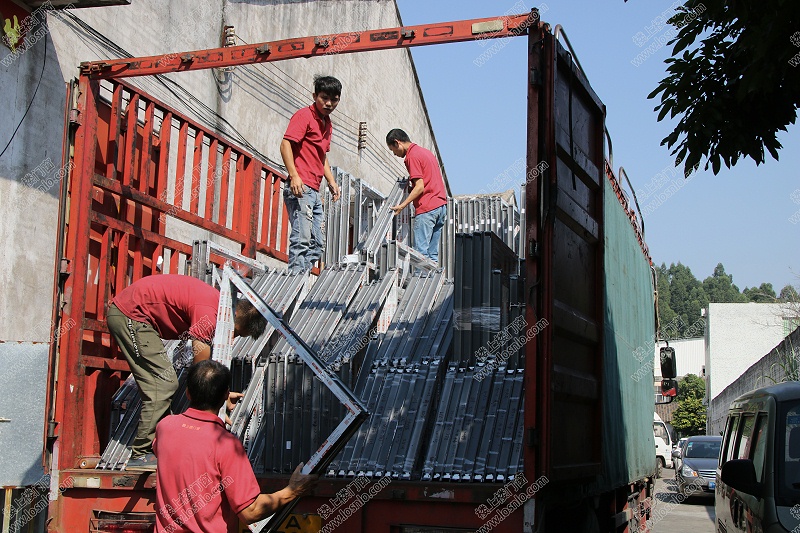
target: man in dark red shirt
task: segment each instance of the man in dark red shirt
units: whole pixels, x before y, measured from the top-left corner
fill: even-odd
[[[156,497],[156,533],[199,532],[222,532],[238,529],[237,517],[248,524],[264,519],[292,500],[310,492],[317,483],[318,476],[301,474],[301,463],[290,478],[288,486],[273,494],[262,494],[243,446],[235,436],[227,430],[217,414],[229,395],[230,371],[218,362],[205,360],[190,367],[187,382],[187,393],[190,400],[190,408],[182,414],[165,417],[157,426],[154,450],[161,464],[157,472]]]
[[[411,142],[409,137],[402,129],[393,129],[387,134],[386,141],[389,148],[397,157],[403,157],[405,165],[409,173],[410,185],[410,193],[401,203],[390,208],[397,214],[413,202],[415,210],[414,227],[414,248],[433,262],[438,263],[438,254],[441,232],[446,220],[447,214],[446,210],[447,198],[444,182],[437,158],[432,152]]]
[[[220,294],[218,290],[196,278],[187,276],[162,274],[144,277],[124,289],[114,298],[107,312],[108,329],[127,361],[141,393],[142,405],[140,420],[127,470],[136,471],[153,471],[157,468],[152,446],[156,425],[168,412],[178,385],[177,376],[161,339],[191,339],[195,362],[210,358]],[[245,335],[257,338],[265,331],[266,321],[247,299],[237,301],[233,335]]]
[[[289,272],[296,273],[311,269],[322,253],[325,240],[322,232],[323,208],[319,191],[322,178],[326,179],[333,201],[337,201],[340,193],[327,158],[327,153],[330,149],[332,130],[330,116],[339,103],[342,87],[340,81],[330,76],[316,77],[312,105],[298,110],[291,118],[280,147],[280,151],[288,176],[288,183],[284,184],[283,196],[292,228],[289,239]]]

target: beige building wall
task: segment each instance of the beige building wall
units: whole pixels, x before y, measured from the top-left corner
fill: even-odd
[[[237,45],[304,36],[401,26],[395,0],[327,0],[309,1],[263,0],[257,1],[137,0],[126,6],[78,9],[48,15],[44,39],[8,64],[0,63],[0,109],[4,109],[0,139],[11,138],[8,124],[17,125],[42,73],[36,98],[10,149],[0,160],[0,239],[6,251],[0,257],[0,341],[48,341],[53,290],[59,190],[57,173],[62,161],[66,84],[77,76],[80,62],[119,57],[160,55],[222,46],[223,27],[233,25]],[[279,144],[290,117],[297,109],[310,104],[314,75],[335,75],[344,85],[341,103],[333,115],[334,135],[329,159],[331,164],[363,178],[385,193],[405,170],[401,160],[390,154],[383,141],[389,128],[403,127],[415,142],[438,152],[409,50],[401,49],[356,54],[331,54],[324,57],[215,70],[128,79],[131,83],[197,121],[251,148],[276,165],[280,164]],[[168,227],[169,236],[185,241],[214,237],[188,228]],[[366,121],[369,132],[366,149],[358,153],[357,134],[359,121]],[[23,178],[38,169],[47,176],[33,183]],[[0,45],[0,61],[11,51]]]

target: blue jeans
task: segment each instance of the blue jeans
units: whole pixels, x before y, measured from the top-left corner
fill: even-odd
[[[414,223],[414,248],[435,263],[438,263],[438,257],[439,245],[442,229],[445,223],[447,214],[447,208],[445,204],[440,207],[432,210],[415,216]]]
[[[289,262],[288,269],[290,273],[297,273],[312,269],[314,263],[320,259],[324,248],[325,239],[321,228],[324,214],[320,194],[306,185],[304,185],[302,198],[298,198],[292,193],[288,183],[285,183],[283,192],[284,202],[286,206],[291,227],[291,231],[289,239]]]

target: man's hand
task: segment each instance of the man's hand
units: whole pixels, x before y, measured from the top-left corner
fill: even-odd
[[[232,422],[228,415],[234,410],[236,404],[245,396],[241,393],[235,392],[230,392],[226,404],[226,410],[225,423],[228,425],[232,425]]]
[[[296,468],[290,478],[288,487],[294,495],[294,499],[311,493],[318,483],[319,475],[313,474],[305,475],[301,473],[304,463],[300,463]]]
[[[332,199],[334,202],[338,200],[340,196],[340,190],[338,185],[335,181],[333,182],[328,182],[328,188],[332,196]]]
[[[394,213],[395,215],[399,215],[402,211],[404,208],[404,206],[398,205],[394,205],[396,206],[391,206],[390,209],[395,212]]]
[[[232,411],[237,403],[244,397],[244,393],[233,392],[229,392],[229,394],[226,407],[228,411]]]
[[[304,465],[302,463],[297,466],[290,479],[288,485],[279,491],[271,494],[261,494],[247,507],[238,513],[239,518],[248,525],[264,519],[275,513],[279,509],[293,500],[297,498],[308,494],[314,489],[318,482],[318,477],[316,474],[306,475],[302,474],[301,470]]]
[[[296,174],[290,177],[290,187],[291,191],[295,197],[300,198],[303,196],[304,185],[299,175]]]

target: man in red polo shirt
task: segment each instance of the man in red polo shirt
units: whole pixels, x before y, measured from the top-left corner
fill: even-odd
[[[332,129],[330,116],[339,103],[342,87],[340,81],[330,76],[316,77],[312,104],[297,111],[291,118],[280,147],[280,152],[290,180],[284,184],[284,200],[292,228],[289,240],[289,272],[296,273],[311,269],[322,253],[325,240],[322,232],[323,208],[319,191],[322,178],[326,179],[333,201],[337,201],[340,193],[327,158],[327,153],[330,149]]]
[[[405,165],[409,173],[410,185],[410,193],[399,205],[390,207],[397,215],[406,207],[413,202],[415,210],[414,227],[414,248],[433,262],[438,264],[438,252],[442,229],[445,223],[447,214],[446,210],[447,198],[444,182],[437,158],[432,152],[411,142],[409,137],[402,129],[393,129],[387,134],[386,142],[390,150],[398,157],[403,157]]]
[[[156,497],[156,533],[198,532],[221,532],[230,531],[237,526],[237,517],[248,524],[264,519],[292,500],[312,491],[318,480],[318,476],[301,474],[302,464],[298,465],[285,488],[272,494],[262,494],[245,451],[239,440],[226,429],[217,413],[229,397],[230,371],[218,362],[207,360],[195,364],[190,368],[187,380],[187,394],[190,400],[190,407],[184,414],[168,416],[157,425],[154,450],[161,464],[157,472]]]
[[[198,279],[187,276],[162,274],[144,277],[124,289],[114,298],[107,312],[107,324],[110,332],[127,361],[141,393],[142,406],[138,428],[126,470],[145,472],[156,470],[157,462],[151,450],[157,422],[168,413],[174,395],[178,387],[178,379],[172,364],[168,357],[162,339],[191,339],[195,362],[210,358],[220,294],[218,290]],[[265,331],[266,320],[246,299],[237,301],[234,323],[234,336],[245,335],[257,338]]]

